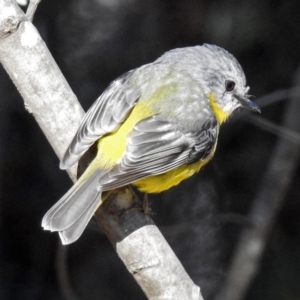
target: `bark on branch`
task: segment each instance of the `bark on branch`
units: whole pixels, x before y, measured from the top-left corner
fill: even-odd
[[[35,118],[59,158],[61,158],[64,152],[75,133],[83,116],[84,112],[36,29],[13,0],[0,0],[0,59],[2,64],[24,99],[25,107]],[[176,300],[203,299],[200,292],[200,288],[194,284],[159,231],[148,216],[140,213],[137,218],[144,220],[139,224],[134,217],[126,218],[126,226],[130,226],[129,232],[124,231],[124,209],[130,209],[133,203],[134,195],[128,192],[128,188],[124,188],[112,196],[109,201],[105,201],[110,209],[106,211],[107,206],[101,206],[97,214],[97,219],[102,225],[106,232],[110,232],[109,237],[116,248],[119,256],[140,285],[149,299],[169,299]],[[72,180],[76,181],[76,165],[67,171]],[[111,210],[112,205],[116,207],[115,211]]]

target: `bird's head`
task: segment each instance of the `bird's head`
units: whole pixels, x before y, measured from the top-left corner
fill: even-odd
[[[259,107],[253,102],[249,98],[248,92],[249,88],[246,84],[246,78],[242,68],[234,56],[224,49],[214,45],[205,44],[202,46],[188,47],[175,49],[167,52],[161,57],[157,61],[161,63],[167,63],[173,65],[180,69],[182,73],[197,81],[202,88],[203,92],[209,97],[210,101],[213,101],[216,109],[223,112],[226,116],[225,119],[237,108],[242,107],[256,112],[260,112]]]
[[[250,88],[246,84],[246,78],[242,68],[236,59],[228,52],[222,48],[212,45],[206,44],[198,48],[201,48],[201,52],[205,60],[203,74],[203,79],[210,92],[213,96],[215,102],[217,106],[229,115],[236,109],[240,107],[248,109],[256,112],[260,112],[258,105],[251,101],[248,93]]]

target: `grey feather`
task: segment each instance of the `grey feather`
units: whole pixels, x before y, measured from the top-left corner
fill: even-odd
[[[81,216],[77,221],[68,228],[62,231],[59,231],[59,235],[61,239],[63,244],[69,244],[74,242],[79,238],[89,222],[93,215],[96,210],[100,204],[99,197],[101,197],[101,193],[100,193],[97,198],[88,208]]]
[[[129,75],[130,77],[131,71],[114,81],[104,92],[91,107],[84,117],[78,130],[60,163],[60,169],[67,169],[80,159],[83,154],[87,151],[92,144],[105,134],[115,131],[126,118],[136,103],[140,96],[139,90],[128,85],[126,80]]]
[[[196,143],[191,151],[190,151],[188,159],[188,163],[192,163],[202,159],[205,159],[211,152],[215,146],[217,139],[219,127],[217,124],[217,120],[212,117],[207,119],[202,126],[202,130],[188,133],[188,136],[196,141]]]
[[[46,230],[57,231],[62,231],[67,229],[71,227],[74,223],[78,222],[90,207],[95,205],[101,202],[101,192],[97,188],[99,185],[100,178],[108,171],[103,171],[97,170],[90,176],[86,179],[77,181],[71,189],[50,209],[44,217],[42,221],[42,225]],[[91,214],[90,218],[93,216]]]

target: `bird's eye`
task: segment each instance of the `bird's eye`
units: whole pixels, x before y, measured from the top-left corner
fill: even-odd
[[[235,86],[235,82],[230,80],[226,80],[225,85],[227,93],[228,92],[230,92],[234,90]]]

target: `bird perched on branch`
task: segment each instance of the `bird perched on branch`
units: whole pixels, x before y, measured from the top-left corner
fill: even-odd
[[[132,183],[141,191],[148,193],[159,193],[177,185],[197,172],[212,158],[216,148],[220,125],[238,108],[243,107],[259,113],[259,107],[249,99],[244,72],[235,58],[225,50],[214,45],[206,45],[171,50],[152,63],[128,72],[114,81],[95,102],[86,114],[76,134],[66,152],[60,164],[60,169],[67,169],[80,159],[87,150],[95,143],[97,144],[97,155],[83,174],[70,190],[46,213],[41,224],[45,230],[58,231],[63,244],[68,244],[77,241],[96,210],[102,202],[100,194]]]

